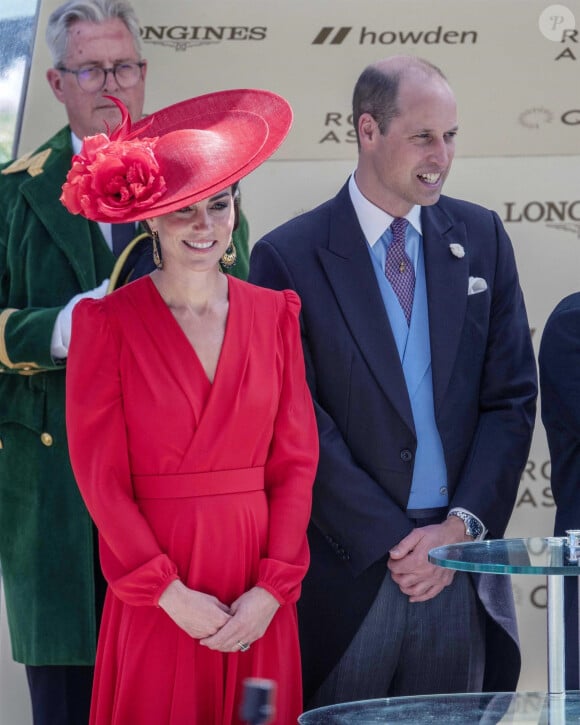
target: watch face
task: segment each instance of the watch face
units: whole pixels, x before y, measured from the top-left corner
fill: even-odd
[[[472,516],[468,516],[465,520],[468,535],[472,536],[475,539],[479,537],[482,533],[483,529],[480,523]]]
[[[466,534],[474,539],[478,539],[483,532],[483,527],[475,517],[463,511],[455,511],[450,514],[458,517],[464,522]]]

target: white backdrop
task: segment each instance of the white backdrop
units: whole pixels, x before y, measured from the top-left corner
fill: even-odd
[[[133,0],[142,24],[143,53],[149,64],[147,112],[191,96],[227,87],[265,87],[283,94],[293,105],[297,122],[276,158],[303,159],[351,159],[355,142],[348,123],[352,87],[363,66],[381,57],[401,53],[418,54],[440,65],[449,78],[461,103],[461,156],[500,156],[579,153],[580,105],[577,92],[580,45],[569,20],[559,21],[558,6],[539,0],[311,0],[305,13],[301,3],[281,0],[223,0],[218,4],[194,4],[187,0]],[[30,96],[25,113],[22,148],[31,148],[60,126],[62,117],[43,77],[50,61],[41,33],[30,83]],[[42,0],[39,27],[44,30],[50,12],[60,0]],[[569,14],[580,19],[580,0],[568,0]],[[43,123],[39,123],[35,109],[41,109]],[[553,40],[553,25],[560,29]]]
[[[227,0],[194,8],[189,0],[133,0],[142,24],[143,52],[149,63],[147,112],[189,96],[221,88],[253,86],[270,88],[289,98],[295,110],[295,122],[288,140],[276,156],[243,182],[242,193],[253,241],[272,227],[334,195],[356,163],[356,149],[349,120],[351,90],[360,71],[368,62],[396,53],[418,54],[442,66],[457,94],[460,114],[458,153],[445,193],[481,203],[499,212],[514,244],[536,352],[547,316],[561,297],[580,288],[580,35],[576,27],[580,19],[580,0],[560,4],[531,0],[311,0],[305,14],[298,4],[277,0]],[[550,463],[539,412],[531,452],[507,535],[512,536],[543,536],[552,534],[554,509],[549,487]],[[545,586],[542,577],[513,577],[524,662],[518,690],[546,689],[546,647]],[[63,110],[50,94],[43,75],[50,62],[41,36],[36,48],[20,150],[29,151],[63,124]],[[0,725],[29,725],[25,697],[22,705],[22,671],[7,664],[9,650],[3,622],[0,628]],[[39,27],[43,29],[49,12],[59,3],[54,0],[42,0]],[[20,721],[6,707],[17,701]]]

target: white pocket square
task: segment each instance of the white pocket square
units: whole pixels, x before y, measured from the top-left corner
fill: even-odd
[[[487,289],[487,284],[484,278],[477,277],[471,277],[470,275],[468,282],[468,296],[470,295],[477,294],[483,292]]]

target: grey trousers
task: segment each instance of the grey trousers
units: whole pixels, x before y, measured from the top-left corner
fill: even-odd
[[[342,657],[312,699],[307,704],[308,709],[348,701],[406,695],[481,691],[485,664],[485,615],[469,575],[463,572],[456,572],[452,583],[433,599],[426,602],[410,603],[387,572],[375,600],[357,633]]]

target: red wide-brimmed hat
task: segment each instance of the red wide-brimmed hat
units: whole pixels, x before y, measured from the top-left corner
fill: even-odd
[[[94,221],[118,223],[153,218],[198,202],[237,182],[270,157],[286,137],[292,123],[292,109],[286,100],[270,91],[253,89],[236,89],[207,94],[178,103],[160,110],[131,126],[127,109],[119,100],[111,97],[121,110],[122,122],[110,135],[102,133],[84,139],[80,154],[76,155],[62,190],[61,201],[72,214],[80,214]]]

